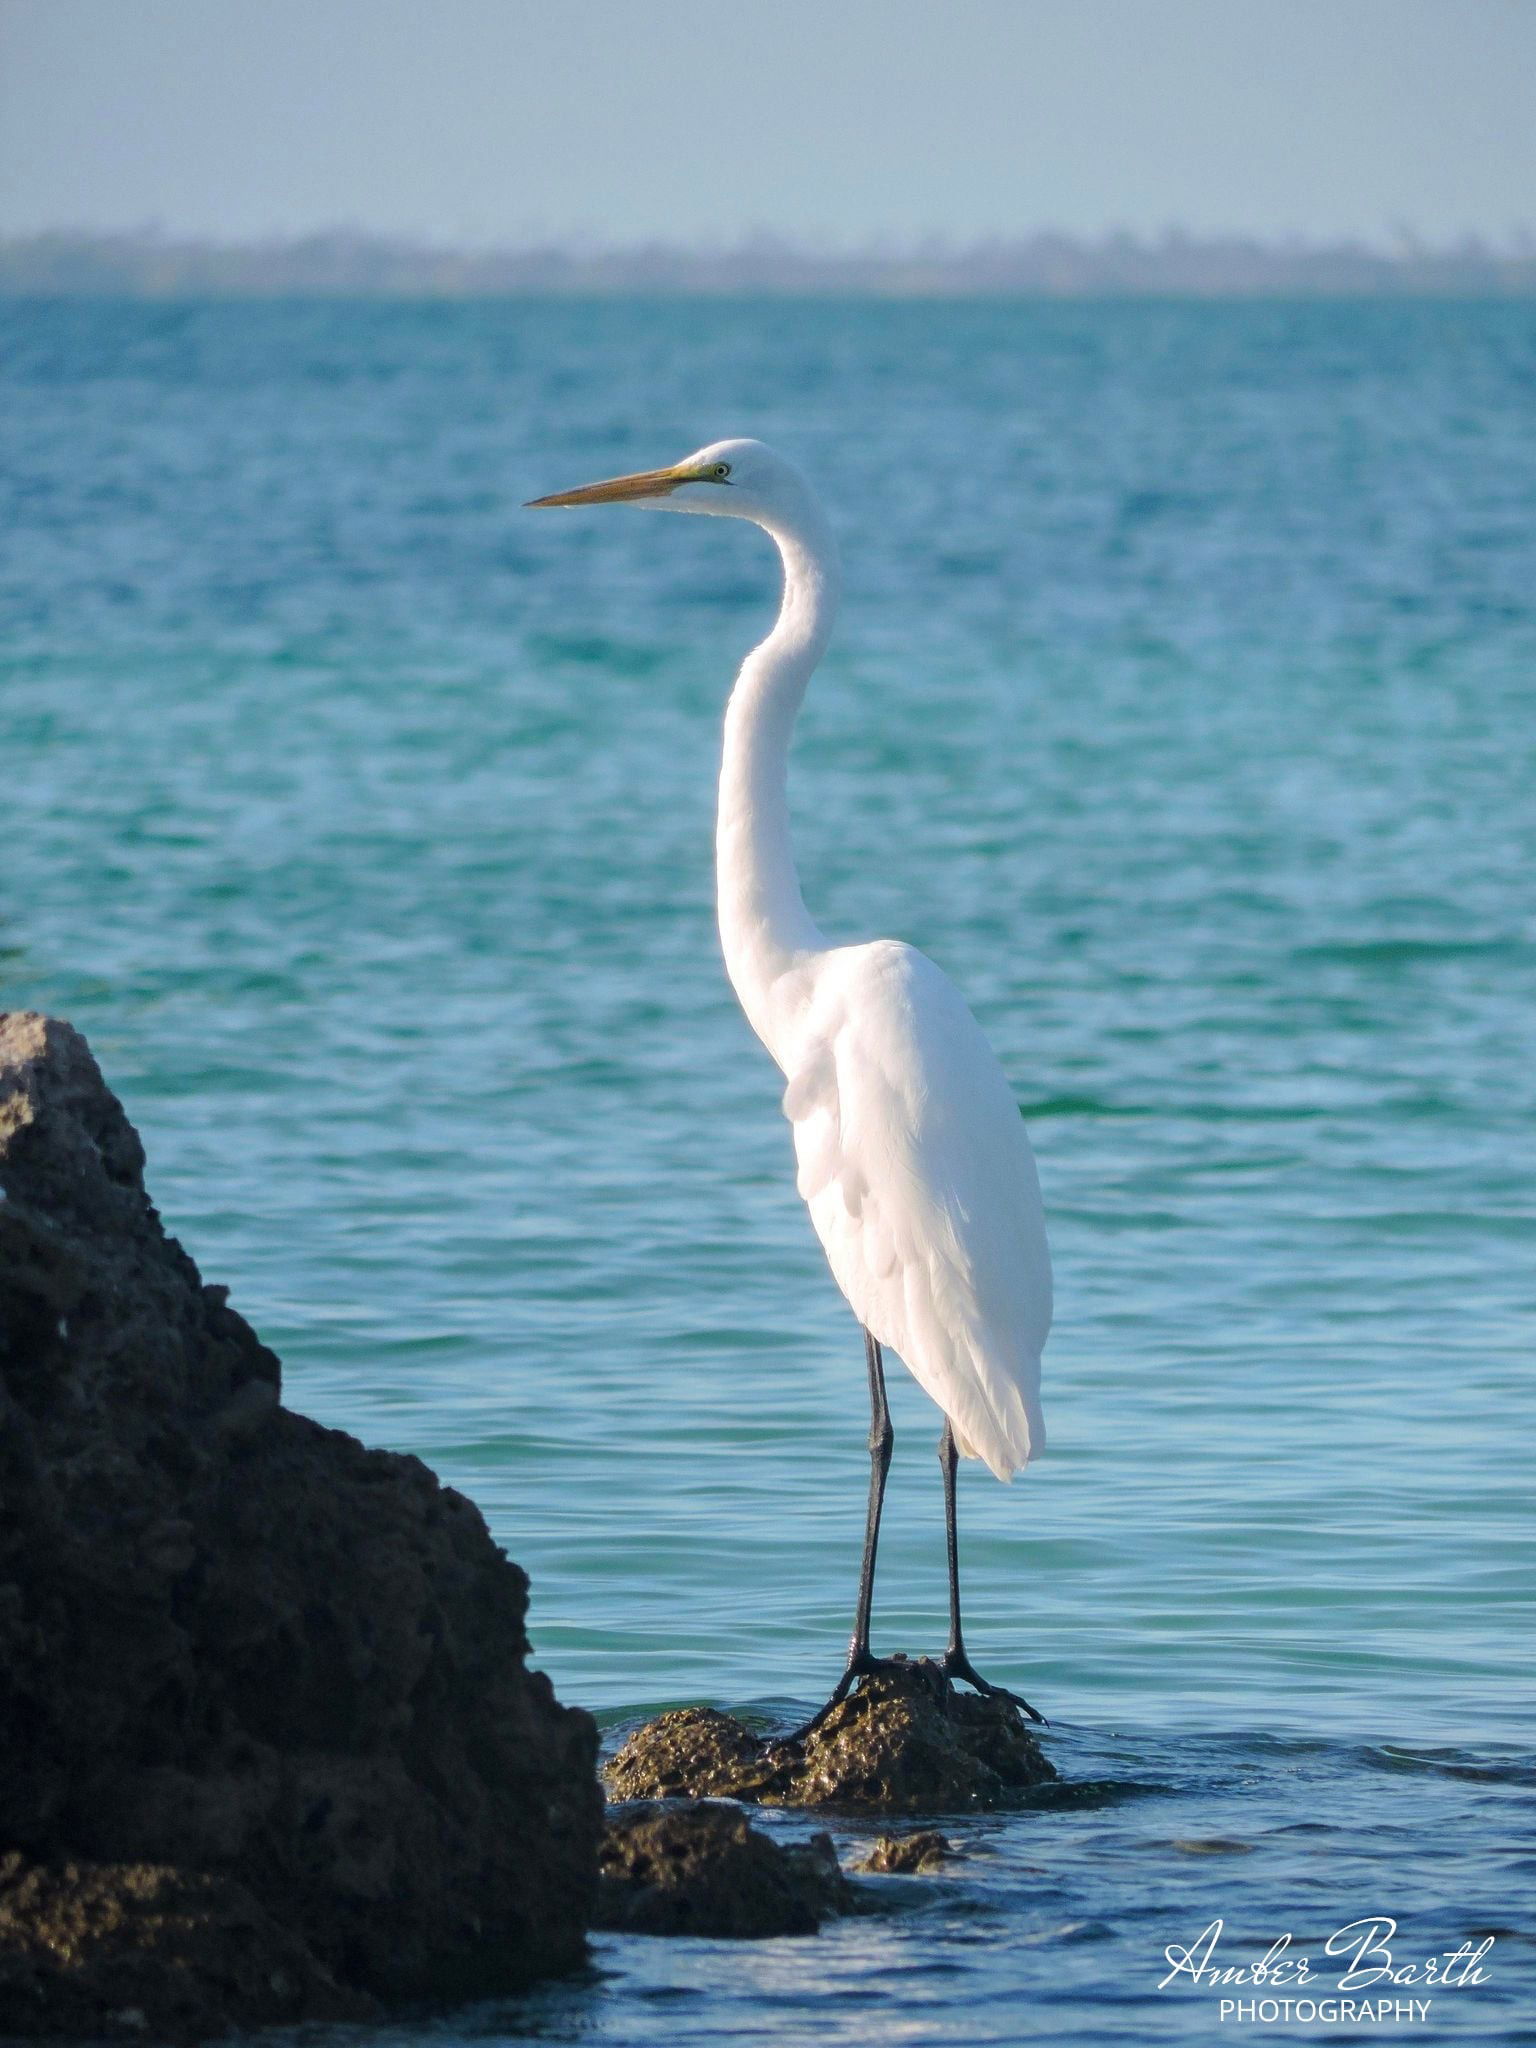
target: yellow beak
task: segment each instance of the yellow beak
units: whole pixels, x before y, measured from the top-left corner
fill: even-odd
[[[686,465],[677,466],[627,475],[548,495],[528,502],[529,509],[574,506],[642,500],[666,496],[685,482],[706,480],[705,474]]]

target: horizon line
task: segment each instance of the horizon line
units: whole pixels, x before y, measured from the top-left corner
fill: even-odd
[[[1043,224],[1014,230],[874,232],[861,235],[799,234],[759,225],[720,235],[604,237],[591,230],[525,232],[492,240],[363,226],[343,220],[303,227],[228,234],[168,226],[155,219],[130,226],[98,227],[78,224],[0,230],[0,248],[60,242],[138,246],[235,254],[327,244],[350,245],[477,261],[558,254],[580,261],[658,253],[700,261],[772,253],[809,261],[941,261],[999,249],[1021,249],[1047,244],[1088,251],[1246,248],[1281,256],[1351,253],[1386,262],[1480,254],[1499,260],[1536,259],[1535,218],[1492,232],[1468,228],[1435,238],[1402,221],[1381,229],[1316,234],[1302,230],[1272,231],[1240,227],[1195,230],[1175,221],[1154,228],[1117,226],[1087,232]]]
[[[732,243],[533,241],[476,249],[342,226],[285,235],[222,241],[149,227],[131,230],[53,229],[0,237],[0,296],[249,297],[295,295],[432,298],[565,295],[765,295],[1105,297],[1536,296],[1536,234],[1516,227],[1501,246],[1469,232],[1449,243],[1428,244],[1403,227],[1392,249],[1353,239],[1266,238],[1237,232],[1201,236],[1173,227],[1154,237],[1119,229],[1093,238],[1044,229],[954,242],[933,235],[903,244],[878,240],[842,249],[756,230]]]

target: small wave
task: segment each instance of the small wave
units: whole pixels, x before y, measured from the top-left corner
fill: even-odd
[[[528,652],[544,660],[570,663],[578,666],[607,669],[622,675],[643,676],[654,673],[666,657],[664,650],[599,634],[563,633],[543,633],[530,634],[527,643]]]
[[[1441,938],[1405,938],[1330,942],[1293,949],[1294,960],[1365,966],[1391,966],[1467,958],[1520,958],[1530,950],[1526,942],[1512,937],[1473,939]]]
[[[1398,1773],[1425,1773],[1464,1781],[1521,1786],[1536,1786],[1536,1758],[1519,1754],[1501,1755],[1451,1750],[1416,1750],[1391,1744],[1372,1745],[1359,1752],[1360,1761],[1370,1768]]]
[[[1114,1103],[1095,1096],[1080,1094],[1059,1094],[1020,1104],[1020,1114],[1030,1121],[1039,1121],[1054,1117],[1130,1117],[1145,1116],[1156,1113],[1149,1106]]]

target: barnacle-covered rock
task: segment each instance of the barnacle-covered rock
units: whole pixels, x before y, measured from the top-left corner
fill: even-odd
[[[1036,1786],[1057,1776],[1018,1708],[1001,1695],[979,1696],[953,1688],[931,1661],[895,1664],[865,1678],[805,1736],[761,1738],[734,1717],[706,1708],[672,1710],[634,1732],[613,1758],[605,1775],[617,1798],[717,1797],[785,1806],[829,1806],[888,1812],[948,1812],[996,1808],[1018,1803]]]
[[[913,1874],[935,1869],[953,1858],[956,1852],[947,1837],[938,1830],[928,1829],[902,1834],[881,1834],[875,1840],[864,1857],[850,1867],[861,1874]]]

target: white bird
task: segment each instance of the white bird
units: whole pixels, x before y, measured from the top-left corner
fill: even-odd
[[[674,466],[608,480],[531,501],[540,508],[621,503],[750,519],[772,536],[783,560],[783,595],[774,629],[744,660],[726,710],[716,838],[719,929],[728,975],[748,1020],[786,1078],[782,1107],[793,1128],[798,1185],[837,1282],[863,1327],[872,1407],[870,1500],[854,1632],[833,1705],[861,1674],[881,1668],[869,1649],[874,1566],[892,1440],[881,1349],[894,1350],[946,1417],[940,1443],[949,1569],[950,1637],[940,1669],[986,1693],[997,1692],[970,1665],[961,1630],[955,1511],[956,1456],[979,1457],[1005,1481],[1044,1448],[1039,1365],[1052,1314],[1051,1272],[1038,1174],[1019,1110],[997,1059],[957,988],[925,955],[900,941],[831,945],[806,912],[791,849],[786,786],[791,733],[806,687],[831,633],[841,579],[831,527],[805,478],[791,463],[753,439],[713,443]]]

